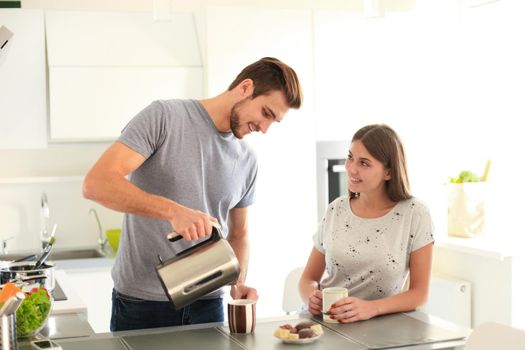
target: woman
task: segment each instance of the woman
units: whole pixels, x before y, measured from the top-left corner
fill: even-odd
[[[403,146],[396,132],[386,125],[369,125],[358,130],[353,138],[345,165],[348,176],[349,196],[337,198],[329,206],[314,238],[314,245],[300,281],[300,292],[311,313],[316,316],[322,314],[322,287],[347,287],[349,296],[333,304],[328,313],[333,320],[343,323],[369,319],[378,315],[413,310],[426,302],[430,277],[433,243],[433,228],[428,208],[410,194]],[[408,278],[410,283],[408,289],[403,289]],[[326,271],[326,276],[321,280]]]

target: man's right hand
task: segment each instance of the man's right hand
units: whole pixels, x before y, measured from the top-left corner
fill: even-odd
[[[212,230],[212,224],[214,223],[218,225],[218,220],[211,216],[200,211],[191,209],[181,205],[177,204],[173,217],[169,220],[175,232],[180,235],[186,240],[197,240],[211,234]]]

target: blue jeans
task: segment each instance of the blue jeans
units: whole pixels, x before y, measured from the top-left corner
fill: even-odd
[[[122,294],[113,289],[112,296],[112,313],[110,327],[111,332],[129,330],[196,324],[201,323],[220,322],[224,322],[224,316],[222,298],[208,299],[204,299],[198,300],[180,310],[176,310],[170,301],[164,302],[144,300]]]

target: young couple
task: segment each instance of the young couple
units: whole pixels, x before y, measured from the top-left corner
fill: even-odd
[[[86,175],[83,186],[84,196],[114,210],[125,212],[119,251],[112,272],[113,282],[111,331],[115,331],[224,321],[221,289],[177,311],[164,293],[155,271],[159,255],[169,257],[197,243],[211,233],[212,223],[218,223],[235,251],[241,266],[240,278],[230,291],[231,298],[258,299],[257,291],[245,284],[248,259],[247,208],[253,203],[257,171],[257,158],[242,138],[253,132],[266,132],[273,123],[282,121],[289,108],[300,108],[302,101],[301,89],[295,70],[277,59],[265,57],[244,68],[224,92],[212,98],[200,100],[157,100],[143,110],[126,125],[117,141],[108,148]],[[314,238],[314,247],[301,280],[301,292],[313,314],[320,313],[321,297],[318,287],[343,286],[348,288],[351,296],[340,302],[333,310],[333,317],[343,322],[369,318],[382,313],[410,310],[423,303],[427,295],[432,249],[432,236],[430,219],[427,209],[410,195],[402,145],[395,133],[385,125],[373,125],[361,129],[352,140],[346,165],[349,176],[349,196],[332,202]],[[166,234],[173,231],[181,234],[184,239],[174,244],[166,241]],[[401,292],[409,270],[411,281],[407,292]],[[326,268],[328,277],[320,281]]]

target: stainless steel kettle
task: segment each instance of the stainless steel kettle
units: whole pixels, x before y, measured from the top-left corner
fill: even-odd
[[[176,309],[180,309],[201,297],[225,285],[237,281],[240,273],[240,266],[236,256],[228,241],[222,237],[222,233],[219,227],[213,226],[212,233],[208,239],[179,253],[174,257],[156,266],[157,273],[165,292],[173,303]],[[170,233],[167,238],[171,243],[179,240],[183,237],[175,233]]]

